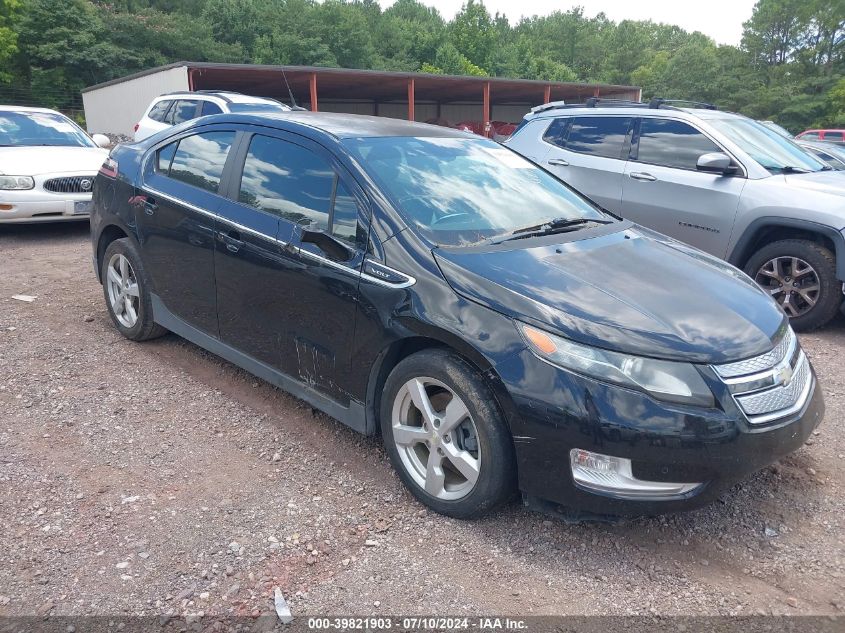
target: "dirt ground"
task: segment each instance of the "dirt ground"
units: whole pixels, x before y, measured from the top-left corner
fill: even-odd
[[[802,449],[726,493],[719,502],[698,511],[617,525],[569,525],[528,511],[516,502],[487,519],[471,522],[451,520],[426,511],[402,488],[377,440],[362,437],[283,392],[175,336],[137,345],[120,337],[108,318],[101,290],[92,274],[87,224],[0,228],[0,615],[257,614],[272,610],[273,587],[281,587],[295,615],[436,614],[845,614],[845,421],[845,320],[801,339],[819,374],[827,405],[826,421]],[[31,304],[10,298],[17,293],[37,296]]]

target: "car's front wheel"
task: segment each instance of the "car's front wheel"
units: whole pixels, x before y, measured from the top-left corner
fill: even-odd
[[[150,294],[150,282],[137,249],[128,237],[114,241],[108,246],[103,257],[101,275],[105,300],[111,318],[114,324],[123,335],[131,340],[142,341],[162,336],[168,331],[154,322]]]
[[[767,245],[755,253],[747,263],[744,271],[752,278],[779,303],[789,318],[793,328],[798,331],[808,331],[821,327],[833,318],[843,299],[840,282],[836,278],[835,259],[830,250],[812,241],[795,239],[778,241]]]
[[[483,515],[509,499],[513,495],[515,475],[512,441],[506,424],[487,385],[472,366],[455,353],[438,348],[413,354],[397,365],[385,382],[380,411],[382,436],[391,461],[405,484],[419,500],[439,513],[458,518],[471,518]]]

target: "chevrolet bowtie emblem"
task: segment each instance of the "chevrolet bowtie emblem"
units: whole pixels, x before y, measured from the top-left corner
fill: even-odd
[[[793,376],[793,371],[790,366],[786,365],[779,370],[777,376],[779,382],[782,386],[786,387],[791,383]]]

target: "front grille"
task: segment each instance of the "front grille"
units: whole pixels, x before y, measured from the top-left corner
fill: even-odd
[[[810,378],[809,364],[803,352],[790,383],[786,386],[780,386],[744,396],[737,396],[737,400],[745,413],[750,416],[757,416],[787,409],[795,405],[804,391]]]
[[[782,337],[780,342],[770,351],[764,354],[745,360],[719,365],[715,365],[714,369],[719,376],[723,378],[731,378],[760,372],[770,369],[781,362],[785,357],[787,352],[793,345],[796,339],[795,335],[791,328],[788,328],[786,334]]]
[[[813,389],[813,378],[808,359],[801,349],[797,339],[790,328],[775,347],[771,351],[750,359],[713,366],[714,371],[728,387],[736,403],[752,424],[763,424],[800,412]]]
[[[54,178],[46,180],[43,187],[48,191],[59,193],[90,193],[93,187],[94,175],[82,175],[66,177]]]

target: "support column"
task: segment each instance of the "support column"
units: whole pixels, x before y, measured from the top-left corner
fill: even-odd
[[[408,80],[407,90],[408,92],[408,121],[415,121],[415,80],[412,78]]]
[[[490,133],[490,82],[488,81],[483,84],[483,117],[482,121],[483,127],[483,132],[484,136],[489,137]]]
[[[600,89],[599,87],[595,87],[594,91],[593,96],[597,98],[600,96]]]
[[[543,103],[548,104],[551,100],[551,87],[550,85],[546,85],[544,89],[544,99]]]
[[[316,112],[318,111],[317,92],[317,76],[315,72],[312,72],[310,76],[309,83],[310,91],[311,111]]]

